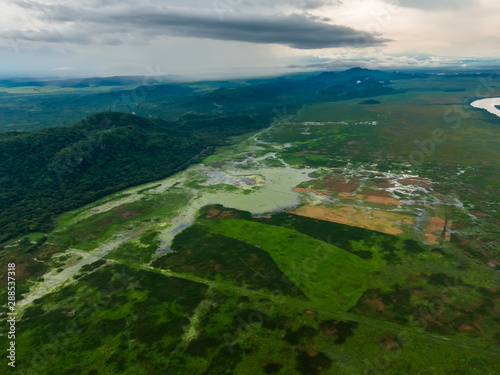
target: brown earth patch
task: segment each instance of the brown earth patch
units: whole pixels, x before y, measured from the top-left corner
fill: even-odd
[[[139,216],[141,212],[136,210],[134,211],[128,211],[122,214],[122,217],[125,218],[131,218]]]
[[[269,214],[267,215],[254,215],[251,217],[256,218],[264,218],[268,219],[272,217],[273,216]]]
[[[356,155],[359,154],[363,146],[364,146],[368,143],[365,141],[348,141],[341,149],[342,152],[354,154]]]
[[[398,348],[400,348],[400,345],[397,340],[396,336],[392,335],[393,334],[388,334],[382,338],[381,345],[382,346],[386,349],[388,350],[392,350]]]
[[[338,196],[344,198],[352,199],[354,198],[351,193],[342,192],[341,194],[340,192]]]
[[[470,213],[475,216],[484,217],[482,218],[487,217],[488,217],[488,214],[485,213],[477,210],[470,210]]]
[[[97,222],[97,225],[100,226],[108,226],[112,223],[113,219],[112,217],[108,217],[108,218],[103,219]]]
[[[375,196],[358,194],[356,195],[357,199],[369,202],[374,203],[389,205],[396,205],[400,206],[404,203],[394,198],[390,197]]]
[[[424,230],[425,236],[426,241],[430,244],[439,244],[439,239],[443,230],[447,226],[446,221],[438,217],[432,217],[429,221],[427,226]],[[445,233],[445,240],[449,242],[451,238],[451,234],[447,231]],[[451,223],[448,222],[448,226],[451,227]]]
[[[304,150],[306,149],[303,150],[297,153],[300,154],[320,154],[320,151],[316,150]]]
[[[458,235],[455,235],[456,239],[461,243],[459,244],[465,245],[469,243],[470,241],[470,240]]]
[[[355,191],[359,188],[359,184],[353,183],[354,182],[349,182],[341,181],[332,177],[327,177],[323,179],[323,182],[328,189],[331,189],[336,191],[345,192],[351,193]]]
[[[427,232],[424,236],[425,242],[432,245],[436,245],[439,244],[439,239],[435,235],[428,233]]]
[[[18,279],[22,279],[25,274],[25,270],[27,266],[25,263],[16,263],[15,272],[16,277],[18,277]],[[28,260],[31,262],[37,262],[33,259]],[[8,278],[5,278],[6,283],[8,282]]]
[[[421,280],[426,279],[426,276],[421,274],[409,274],[406,278],[407,282],[412,283],[417,282]]]
[[[479,324],[482,319],[482,317],[481,317],[478,322],[474,322],[473,325],[481,334],[484,334],[483,328],[482,328],[480,324]]]
[[[339,223],[363,228],[390,234],[399,234],[404,233],[400,227],[402,224],[406,225],[410,225],[414,224],[415,219],[410,215],[373,209],[368,210],[354,205],[340,205],[333,207],[329,207],[309,205],[305,205],[293,211],[297,215]]]
[[[383,182],[367,181],[366,180],[366,184],[371,187],[374,187],[382,189],[386,189],[394,186],[393,184],[388,181]]]
[[[238,213],[230,210],[220,210],[215,207],[211,207],[207,212],[204,217],[208,219],[219,217],[217,218],[227,219],[234,218],[238,216]]]
[[[384,190],[378,190],[368,189],[364,188],[361,192],[360,194],[363,195],[371,196],[384,197],[390,197],[390,193]]]
[[[399,179],[398,182],[403,185],[411,185],[420,186],[426,189],[430,189],[431,187],[431,183],[429,179],[417,177],[413,177],[415,178],[411,178]]]
[[[385,306],[381,299],[372,299],[370,300],[366,300],[366,303],[373,308],[380,312],[384,312],[385,310]]]
[[[469,325],[465,324],[463,324],[457,329],[461,332],[469,332],[474,330],[474,328]]]
[[[220,211],[218,210],[214,207],[212,207],[207,213],[205,217],[208,218],[212,218],[218,215]]]

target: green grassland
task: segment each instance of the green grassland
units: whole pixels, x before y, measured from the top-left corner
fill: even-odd
[[[329,131],[304,138],[309,140],[313,137],[317,142],[330,132],[331,136],[326,138],[324,143],[315,149],[321,149],[328,145],[326,139],[335,139],[348,141],[371,138],[378,140],[363,147],[361,157],[370,152],[375,156],[396,159],[400,157],[409,160],[411,152],[420,150],[414,142],[433,138],[431,133],[438,128],[443,130],[446,141],[437,143],[434,152],[425,156],[424,163],[456,164],[479,167],[484,167],[483,160],[491,163],[490,171],[499,167],[500,152],[494,140],[499,138],[497,117],[486,112],[467,105],[477,98],[477,88],[480,82],[477,78],[434,78],[427,80],[397,81],[395,88],[409,90],[405,93],[375,97],[381,104],[369,106],[359,104],[359,99],[305,106],[292,121],[297,122],[330,122],[345,121],[350,125],[339,131],[339,126],[331,126]],[[378,125],[373,128],[353,125],[363,121],[377,121]],[[483,88],[480,92],[489,96],[498,96],[498,87],[487,91]],[[464,91],[451,92],[447,89],[450,85],[461,87]],[[280,137],[284,140],[294,136],[285,133]],[[417,91],[419,84],[423,88]],[[342,143],[336,149],[342,148]],[[428,88],[435,85],[435,89]]]
[[[165,371],[175,374],[278,374],[336,374],[385,373],[390,374],[451,373],[478,374],[493,373],[500,363],[495,348],[499,339],[494,305],[500,296],[493,289],[497,278],[492,270],[446,248],[431,248],[406,239],[357,228],[277,212],[269,218],[252,217],[248,212],[218,206],[206,206],[198,213],[196,223],[176,236],[170,253],[155,260],[151,267],[146,265],[157,236],[154,232],[147,232],[128,246],[121,246],[109,254],[107,262],[102,260],[83,269],[75,282],[41,298],[25,310],[18,331],[19,372],[29,374],[107,373],[142,374]],[[329,288],[338,282],[357,287],[364,278],[366,284],[347,300],[340,300]],[[311,249],[322,248],[316,265],[311,261]],[[476,322],[481,329],[459,329],[464,325],[473,327]]]
[[[66,248],[70,247],[85,250],[91,250],[97,247],[99,243],[104,242],[115,234],[124,227],[132,230],[138,226],[152,224],[162,221],[164,217],[171,216],[180,209],[187,203],[188,197],[187,193],[180,189],[176,189],[167,195],[160,198],[156,197],[143,198],[137,201],[124,204],[107,211],[87,217],[74,223],[68,217],[70,224],[65,225],[65,219],[59,220],[61,226],[51,234],[50,241],[57,246]]]
[[[206,293],[207,286],[176,278],[169,278],[155,273],[131,269],[120,265],[100,267],[92,273],[79,279],[77,284],[69,285],[58,292],[45,297],[26,310],[18,332],[18,356],[22,359],[17,370],[24,373],[53,374],[83,373],[87,374],[102,373],[149,374],[155,371],[169,371],[169,363],[163,360],[175,350],[184,325],[190,323],[188,318]]]
[[[366,287],[368,266],[362,259],[339,248],[327,244],[287,228],[269,227],[263,224],[238,220],[225,220],[214,228],[211,232],[234,238],[262,249],[269,253],[277,265],[291,281],[298,285],[307,297],[313,302],[313,306],[319,308],[327,308],[333,311],[342,311],[346,310],[355,304]],[[304,278],[304,272],[308,276]]]
[[[107,258],[118,260],[127,264],[148,264],[160,245],[160,241],[158,239],[158,233],[151,231],[142,234],[139,239],[125,242],[120,245],[107,256]]]

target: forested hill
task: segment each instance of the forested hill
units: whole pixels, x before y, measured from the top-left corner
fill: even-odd
[[[248,116],[199,118],[187,118],[175,123],[149,119],[127,114],[109,112],[94,115],[68,128],[48,128],[33,132],[13,132],[0,134],[0,225],[0,243],[9,238],[35,231],[46,231],[50,230],[58,214],[86,204],[119,190],[169,176],[212,151],[214,146],[228,142],[228,137],[243,134],[269,126],[270,118]],[[210,131],[199,131],[204,122]]]

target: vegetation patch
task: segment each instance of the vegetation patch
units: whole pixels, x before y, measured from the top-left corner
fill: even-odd
[[[159,233],[153,231],[149,231],[141,235],[138,240],[134,240],[128,241],[120,245],[105,257],[132,264],[140,264],[149,263],[152,257],[159,247],[160,246],[160,242],[158,238]]]

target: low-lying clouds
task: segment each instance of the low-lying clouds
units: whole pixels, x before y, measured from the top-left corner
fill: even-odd
[[[420,57],[410,56],[375,56],[369,59],[342,59],[340,58],[327,61],[322,61],[306,64],[295,64],[287,66],[298,71],[311,70],[321,70],[336,71],[343,70],[355,67],[359,67],[373,69],[404,69],[408,70],[423,69],[449,68],[453,69],[469,67],[483,68],[489,65],[498,64],[498,60],[490,61],[444,58],[436,56],[424,56]]]
[[[455,9],[462,8],[470,6],[477,6],[477,0],[386,0],[388,3],[395,4],[405,7],[427,10],[434,10]]]
[[[8,32],[1,32],[0,36],[51,43],[63,42],[80,44],[97,43],[114,45],[127,42],[127,40],[141,37],[144,43],[163,36],[170,36],[282,45],[298,49],[318,49],[350,46],[354,47],[373,46],[388,41],[376,35],[356,30],[350,27],[331,24],[318,17],[305,14],[279,14],[263,16],[257,13],[241,13],[234,10],[225,12],[222,20],[216,8],[212,10],[178,9],[139,6],[131,4],[125,7],[104,7],[99,10],[79,7],[59,6],[56,13],[51,7],[50,22],[46,24],[47,29],[36,32],[23,32],[19,30],[12,30]],[[38,3],[34,4],[23,1],[18,5],[39,13],[44,10]],[[321,6],[322,2],[296,1],[306,7],[314,7]]]

